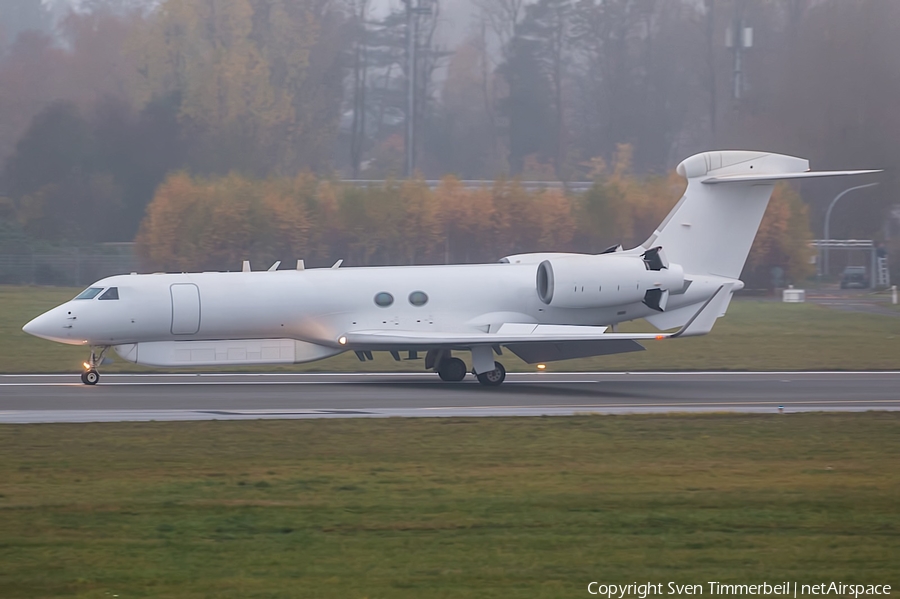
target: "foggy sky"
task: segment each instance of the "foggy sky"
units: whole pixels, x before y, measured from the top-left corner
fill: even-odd
[[[441,18],[438,31],[438,43],[444,47],[453,48],[463,41],[471,32],[475,18],[474,14],[475,8],[472,0],[441,0]],[[373,0],[371,14],[375,17],[383,17],[392,10],[403,10],[404,4],[398,0]]]

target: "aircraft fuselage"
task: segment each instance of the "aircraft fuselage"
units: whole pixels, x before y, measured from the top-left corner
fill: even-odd
[[[290,338],[343,350],[338,342],[340,335],[359,330],[382,329],[455,332],[482,330],[507,322],[546,324],[606,325],[642,317],[654,312],[639,302],[597,309],[560,309],[541,303],[535,289],[536,264],[484,264],[416,267],[389,267],[293,270],[251,272],[127,275],[108,277],[91,286],[104,289],[91,299],[73,299],[42,315],[26,325],[26,331],[51,340],[74,345],[113,346],[144,342],[239,339]],[[119,299],[101,300],[104,291],[115,286]],[[384,306],[376,304],[377,294],[389,294],[393,301]],[[426,294],[414,298],[423,305],[415,305],[409,300],[413,293]]]

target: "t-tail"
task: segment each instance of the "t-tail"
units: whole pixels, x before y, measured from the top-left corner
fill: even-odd
[[[677,173],[687,179],[688,185],[684,195],[652,235],[635,252],[643,252],[660,246],[669,262],[678,264],[683,268],[686,280],[701,283],[678,304],[695,299],[702,303],[714,293],[727,294],[720,310],[723,314],[733,291],[742,288],[739,278],[776,183],[785,180],[874,173],[878,170],[810,172],[808,160],[779,154],[747,151],[714,151],[694,155],[677,166]],[[698,304],[693,304],[647,319],[660,328],[683,326],[697,313]]]

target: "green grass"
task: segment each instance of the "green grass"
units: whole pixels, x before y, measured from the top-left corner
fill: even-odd
[[[45,597],[324,597],[487,597],[585,597],[588,581],[705,583],[710,580],[746,584],[782,580],[900,584],[897,557],[900,553],[900,413],[780,415],[587,416],[566,418],[340,420],[0,426],[0,597],[7,599]]]
[[[697,338],[646,342],[646,352],[574,360],[550,364],[549,370],[822,370],[900,369],[900,318],[834,310],[811,304],[784,304],[779,302],[744,299],[733,301],[726,316],[720,319],[711,334]],[[78,289],[0,286],[0,372],[79,372],[81,362],[88,356],[85,348],[66,346],[31,337],[21,332],[21,326],[35,316],[71,298]],[[375,362],[360,363],[352,352],[318,362],[270,369],[288,371],[353,371],[422,370],[422,361],[394,362],[387,353],[377,353]],[[151,370],[117,360],[115,364],[104,367],[104,372],[143,371]],[[509,370],[534,370],[507,351],[502,359]],[[645,323],[632,323],[622,327],[622,331],[655,331]]]

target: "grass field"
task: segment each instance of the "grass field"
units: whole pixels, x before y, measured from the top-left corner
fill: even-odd
[[[719,320],[712,333],[704,337],[646,343],[646,352],[550,363],[549,370],[823,370],[900,369],[900,318],[838,311],[811,304],[784,304],[779,302],[742,299],[733,302],[726,316]],[[73,297],[78,289],[0,286],[0,372],[80,372],[80,364],[87,356],[86,349],[57,344],[28,336],[21,331],[22,325],[35,316]],[[350,353],[318,362],[279,369],[293,371],[422,370],[422,361],[395,362],[386,353],[377,353],[375,362],[361,363]],[[534,370],[507,351],[502,360],[509,370]],[[103,372],[150,371],[118,360],[105,368]],[[620,330],[655,330],[644,324],[628,324]]]
[[[165,597],[170,598],[367,597],[582,597],[589,581],[615,582],[750,583],[795,580],[803,584],[835,581],[900,585],[900,434],[900,413],[779,415],[585,416],[568,418],[339,420],[0,426],[0,598],[72,597]]]

